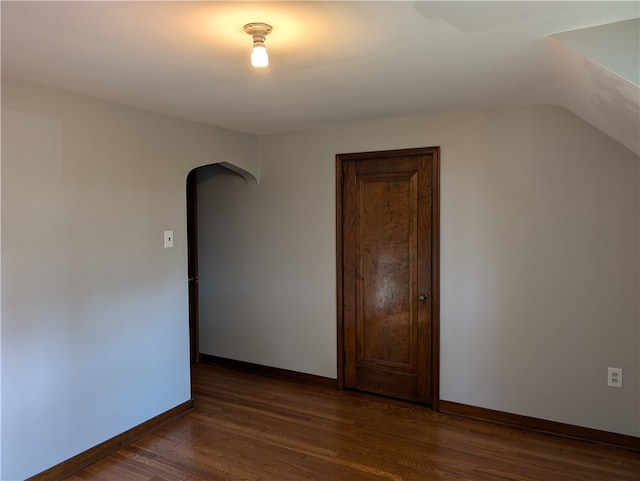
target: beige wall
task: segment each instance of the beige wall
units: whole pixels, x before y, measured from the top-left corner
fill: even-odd
[[[190,398],[188,324],[185,180],[190,168],[219,161],[235,163],[246,170],[256,170],[256,137],[166,117],[84,97],[2,80],[2,305],[2,479],[22,479],[42,471],[183,402]],[[163,249],[163,230],[174,230],[175,248]]]
[[[399,121],[356,124],[329,129],[258,137],[151,114],[111,103],[2,79],[1,258],[2,479],[20,479],[36,473],[189,399],[186,268],[185,177],[190,168],[225,161],[258,176],[257,149],[261,170],[260,184],[233,176],[213,176],[201,182],[203,352],[330,377],[335,377],[335,212],[334,165],[335,153],[438,145],[442,146],[442,399],[634,435],[640,434],[639,189],[638,157],[564,110],[548,107],[444,115]],[[625,368],[625,388],[618,390],[605,387],[607,366]],[[176,245],[171,251],[162,249],[162,230],[174,229]]]
[[[441,145],[441,399],[632,435],[640,435],[639,352],[639,157],[562,108],[540,107],[440,115],[414,119],[346,125],[333,128],[258,137],[261,184],[225,176],[212,176],[200,184],[201,352],[328,377],[336,377],[335,212],[335,154],[339,153]],[[626,378],[623,390],[606,387],[607,367],[623,367]]]

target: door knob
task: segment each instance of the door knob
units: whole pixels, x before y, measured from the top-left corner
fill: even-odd
[[[421,301],[425,301],[427,298],[428,297],[424,294],[420,294],[418,298],[420,302]]]

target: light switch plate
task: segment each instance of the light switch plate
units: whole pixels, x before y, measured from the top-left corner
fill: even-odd
[[[164,248],[172,248],[173,246],[174,240],[173,231],[164,231]]]

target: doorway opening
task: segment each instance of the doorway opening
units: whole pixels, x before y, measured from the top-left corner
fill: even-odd
[[[211,177],[224,175],[229,176],[241,177],[248,182],[250,178],[257,182],[256,178],[250,173],[227,162],[212,164],[196,168],[190,171],[186,179],[187,234],[188,264],[189,333],[190,345],[190,363],[195,364],[200,362],[200,302],[199,298],[200,284],[200,275],[201,271],[199,249],[206,249],[207,245],[199,246],[198,220],[207,215],[213,215],[212,206],[206,204],[199,207],[198,200],[198,189],[208,181]]]
[[[338,386],[342,388],[356,389],[422,403],[437,409],[439,397],[439,147],[423,148],[336,155],[337,249]]]

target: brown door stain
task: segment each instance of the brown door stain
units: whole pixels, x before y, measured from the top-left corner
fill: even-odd
[[[438,328],[439,148],[424,148],[353,154],[337,155],[338,188],[338,302],[339,361],[343,367],[339,382],[343,387],[361,390],[432,405],[438,402]]]

